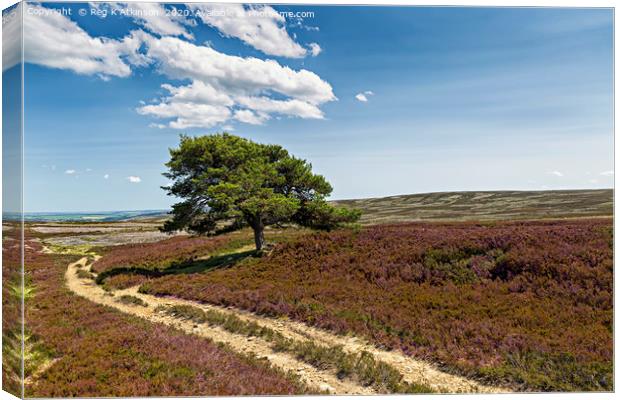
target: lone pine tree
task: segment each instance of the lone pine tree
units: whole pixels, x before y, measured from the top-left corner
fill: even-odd
[[[316,229],[329,230],[346,223],[357,221],[360,216],[360,211],[332,206],[325,199],[332,193],[332,187],[322,175],[313,174],[311,164],[290,154],[282,146],[262,144],[230,134],[224,133],[197,137],[181,136],[179,147],[170,150],[171,159],[166,165],[169,171],[163,174],[172,181],[171,185],[162,188],[170,195],[184,200],[172,206],[172,218],[164,223],[162,230],[168,232],[183,230],[199,234],[215,234],[240,229],[248,225],[253,229],[256,249],[261,250],[265,242],[263,229],[269,225],[289,222]]]

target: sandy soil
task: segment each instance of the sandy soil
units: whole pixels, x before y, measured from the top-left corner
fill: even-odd
[[[400,352],[382,350],[358,338],[350,336],[339,336],[326,331],[287,319],[274,319],[256,315],[242,310],[227,308],[167,297],[157,297],[138,293],[137,287],[117,291],[113,294],[106,292],[91,280],[77,278],[76,271],[81,268],[90,271],[90,262],[96,260],[85,257],[74,263],[69,265],[65,276],[67,286],[75,293],[97,303],[107,305],[126,313],[138,316],[157,323],[161,323],[229,345],[234,350],[244,354],[253,353],[260,358],[266,358],[274,365],[284,370],[296,373],[309,385],[336,394],[375,394],[372,389],[347,380],[341,381],[330,371],[319,370],[298,360],[292,355],[273,351],[269,343],[261,339],[234,334],[217,327],[211,327],[205,324],[197,325],[190,321],[184,321],[155,312],[156,306],[189,305],[200,308],[205,311],[212,310],[234,315],[240,318],[272,329],[291,339],[298,340],[311,340],[319,344],[334,346],[342,346],[345,351],[352,353],[366,351],[372,354],[376,359],[390,364],[401,372],[405,381],[423,383],[440,392],[457,393],[501,393],[510,392],[508,388],[486,386],[463,377],[442,372],[430,363],[414,359]],[[147,303],[148,307],[121,304],[114,298],[126,294],[140,298]]]

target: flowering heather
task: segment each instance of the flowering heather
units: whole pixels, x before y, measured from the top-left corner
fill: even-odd
[[[283,315],[341,333],[355,332],[386,348],[397,348],[411,355],[433,361],[445,369],[460,372],[487,382],[507,384],[521,390],[565,391],[582,390],[612,390],[612,313],[613,252],[611,219],[555,221],[439,224],[421,223],[375,226],[355,231],[350,230],[308,235],[298,240],[279,245],[268,256],[246,260],[233,267],[195,275],[172,275],[150,280],[141,289],[152,294],[169,295],[227,306],[233,306],[268,315]]]
[[[178,264],[194,260],[195,258],[208,255],[216,249],[226,245],[230,240],[230,236],[206,237],[185,237],[180,236],[153,243],[133,244],[116,246],[109,248],[105,253],[105,257],[98,261],[93,266],[93,271],[102,272],[115,267],[136,267],[148,269],[155,269],[161,267],[166,267],[176,263]]]
[[[63,276],[68,263],[76,260],[75,256],[55,256],[39,253],[40,245],[33,241],[29,241],[32,250],[27,253],[26,265],[37,293],[27,306],[26,324],[36,340],[43,343],[57,361],[32,384],[26,387],[26,397],[54,397],[159,396],[293,394],[303,393],[305,389],[293,379],[259,361],[244,358],[203,338],[185,334],[165,326],[152,324],[93,303],[74,295],[64,287]]]
[[[20,380],[21,368],[21,328],[20,321],[22,292],[20,275],[21,269],[21,230],[18,224],[11,224],[9,229],[3,232],[2,244],[3,248],[2,255],[2,332],[3,338],[2,389],[17,396],[21,396],[21,384]]]
[[[119,245],[100,249],[105,256],[93,264],[93,270],[101,275],[99,283],[105,282],[111,288],[124,288],[143,282],[150,275],[158,276],[162,270],[182,269],[186,267],[190,267],[200,260],[204,261],[210,257],[230,251],[235,251],[250,244],[253,250],[253,235],[251,229],[245,229],[220,236],[206,237],[194,237],[180,236],[153,243]],[[284,243],[293,241],[311,230],[300,228],[283,228],[279,229],[267,228],[265,232],[268,242]]]

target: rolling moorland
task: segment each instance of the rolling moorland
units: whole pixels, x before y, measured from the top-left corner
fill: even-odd
[[[244,230],[215,237],[167,236],[156,231],[162,220],[157,216],[120,222],[28,223],[26,231],[27,309],[26,396],[232,395],[237,394],[462,392],[613,390],[612,370],[613,192],[609,190],[584,191],[440,193],[338,202],[363,210],[361,225],[322,234],[292,226],[272,227],[264,232],[272,248],[259,258],[252,249],[252,232]],[[17,261],[9,224],[4,227],[3,253],[5,269]],[[5,387],[12,382],[10,359],[4,374]],[[5,347],[14,343],[15,332],[4,332]],[[11,292],[6,292],[3,307],[10,310]]]
[[[584,217],[611,215],[613,211],[613,193],[611,189],[592,190],[511,191],[443,192],[351,200],[341,200],[334,203],[360,209],[362,213],[361,223],[368,224],[407,222],[423,220],[436,221],[475,221]]]

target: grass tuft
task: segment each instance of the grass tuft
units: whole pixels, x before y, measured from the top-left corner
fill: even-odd
[[[195,323],[201,324],[206,322],[207,318],[205,312],[199,308],[193,306],[185,305],[176,305],[172,306],[159,306],[154,310],[157,312],[161,312],[167,315],[184,320],[189,320]]]
[[[123,304],[147,307],[149,305],[141,299],[135,296],[129,295],[123,295],[118,298],[117,299],[116,301]]]

